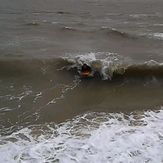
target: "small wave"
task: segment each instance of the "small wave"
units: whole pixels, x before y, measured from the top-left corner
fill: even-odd
[[[160,40],[163,40],[163,33],[158,33],[160,32],[154,33],[133,33],[124,31],[119,29],[113,28],[107,26],[103,26],[99,28],[93,28],[87,27],[89,28],[84,28],[87,25],[82,23],[83,29],[80,25],[80,29],[79,27],[75,27],[70,25],[71,26],[64,26],[63,24],[59,27],[58,25],[59,30],[61,30],[63,32],[68,32],[78,34],[80,33],[85,34],[85,33],[91,35],[103,35],[104,37],[108,37],[114,39],[119,39],[134,40],[138,40],[145,39],[150,40],[148,39],[152,38]],[[144,26],[144,24],[140,23],[138,24]],[[56,24],[55,22],[54,24]]]
[[[26,23],[25,25],[32,26],[39,26],[41,24],[35,21],[31,21],[33,22]]]
[[[146,33],[140,34],[140,37],[144,37],[145,38],[158,40],[162,41],[163,39],[163,33],[158,33],[160,32],[156,33]]]
[[[153,26],[163,27],[161,26],[163,26],[162,22],[161,24],[157,23],[158,24],[153,24]]]
[[[130,14],[129,16],[136,19],[145,18],[143,19],[148,18],[157,18],[162,17],[162,14],[160,13],[156,13],[154,14]]]
[[[126,39],[136,39],[140,36],[133,35],[129,33],[123,31],[117,30],[119,29],[112,28],[105,26],[100,27],[102,28],[85,29],[69,26],[62,26],[64,27],[60,27],[60,31],[61,30],[66,32],[67,31],[71,32],[70,31],[79,33],[79,32],[83,33],[94,34],[102,34],[106,36],[109,36],[115,38],[113,37],[118,37]],[[83,24],[82,24],[82,25],[86,26]]]
[[[61,28],[63,29],[61,30],[72,31],[80,31],[78,29],[71,27],[67,26],[65,26]]]
[[[0,137],[0,162],[37,162],[59,162],[64,163],[71,162],[69,163],[82,162],[80,163],[89,162],[97,163],[110,162],[156,162],[161,163],[163,160],[163,131],[163,111],[162,109],[158,111],[136,112],[129,115],[117,113],[89,113],[76,117],[73,119],[58,125],[53,123],[44,125],[30,126],[7,136]]]
[[[163,33],[156,33],[152,34],[153,37],[160,40],[163,40]]]
[[[113,36],[118,36],[124,38],[132,39],[136,39],[137,37],[133,35],[123,31],[118,30],[118,29],[106,27],[104,25],[102,28],[101,26],[101,31],[105,31],[106,33],[107,34]]]

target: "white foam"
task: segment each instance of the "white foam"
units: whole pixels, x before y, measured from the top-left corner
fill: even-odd
[[[135,14],[131,14],[128,16],[138,19],[136,18],[140,18],[153,17],[162,17],[162,14],[157,12],[153,14],[147,14],[141,13]]]
[[[150,39],[151,38],[154,38],[159,40],[163,40],[163,33],[161,33],[157,32],[157,33],[144,34],[144,35],[148,35]]]
[[[163,33],[155,33],[152,35],[156,38],[163,40]]]
[[[153,24],[153,26],[163,26],[163,24]]]
[[[160,63],[154,60],[151,60],[144,62],[144,64],[151,67],[158,66],[162,66],[163,64],[163,63]]]
[[[161,163],[163,160],[163,110],[161,110],[156,112],[152,111],[141,113],[132,114],[129,116],[122,114],[118,114],[114,113],[110,114],[102,113],[90,113],[77,117],[72,120],[59,125],[50,124],[34,126],[23,129],[8,136],[1,136],[0,141],[0,162],[7,162],[11,163],[20,162],[50,162],[73,163],[78,162],[83,163],[88,162],[92,163],[115,162],[121,162],[123,163],[130,162],[134,163],[139,162],[144,162]]]
[[[131,14],[128,16],[135,18],[140,18],[145,17],[152,16],[154,15],[142,14]]]
[[[72,56],[70,55],[64,59],[68,59],[67,60],[72,62],[77,65],[74,66],[79,65],[83,65],[85,63],[89,65],[90,65],[91,62],[96,61],[96,58],[95,53],[86,53],[88,54],[80,55]]]
[[[68,57],[64,57],[64,59],[68,60],[70,62],[74,64],[69,68],[77,67],[76,68],[80,69],[81,67],[84,63],[90,66],[91,66],[94,71],[98,71],[100,73],[104,80],[107,79],[111,79],[114,71],[118,70],[120,66],[121,66],[125,59],[127,60],[129,58],[123,58],[117,54],[116,53],[104,52],[99,52],[95,53],[91,52],[92,53],[82,54],[84,55],[79,55],[71,56],[73,55],[68,55]]]

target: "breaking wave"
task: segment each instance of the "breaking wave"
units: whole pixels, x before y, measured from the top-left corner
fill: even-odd
[[[163,113],[162,109],[158,111],[137,112],[128,114],[114,113],[99,113],[93,112],[84,114],[73,119],[58,125],[54,124],[55,123],[40,125],[33,125],[16,132],[8,136],[4,136],[0,137],[0,162],[8,162],[12,163],[19,162],[47,162],[74,163],[78,162],[82,163],[87,162],[97,163],[110,162],[154,162],[161,163],[163,159]]]
[[[55,58],[51,59],[18,59],[0,60],[0,76],[10,77],[15,76],[27,76],[25,75],[34,76],[44,76],[53,75],[56,73],[54,72],[62,73],[62,71],[66,71],[71,74],[78,75],[82,65],[85,63],[91,67],[93,71],[97,76],[95,75],[95,79],[98,76],[104,80],[110,79],[111,80],[115,78],[131,77],[135,78],[145,76],[143,77],[153,76],[161,78],[163,74],[163,63],[160,63],[154,60],[150,60],[145,62],[140,63],[136,63],[132,62],[129,58],[125,58],[119,55],[114,53],[104,52],[99,52],[97,53],[89,53],[82,55],[75,55],[69,54],[68,53],[66,57]]]
[[[113,79],[116,77],[135,77],[150,76],[154,76],[161,77],[163,74],[163,63],[160,63],[156,61],[152,60],[147,61],[142,63],[133,63],[130,59],[126,58],[124,58],[121,56],[117,54],[113,53],[90,53],[86,55],[80,55],[73,57],[68,57],[64,59],[73,64],[68,68],[75,68],[78,70],[80,70],[81,66],[85,63],[90,66],[93,70],[95,72],[99,73],[102,79],[106,80],[107,79]]]

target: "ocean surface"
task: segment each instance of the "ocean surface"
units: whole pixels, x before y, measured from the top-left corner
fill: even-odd
[[[0,0],[0,163],[121,163],[163,163],[163,0],[11,0]],[[81,67],[84,63],[88,64],[97,75],[93,78],[85,79],[81,78],[79,74]]]

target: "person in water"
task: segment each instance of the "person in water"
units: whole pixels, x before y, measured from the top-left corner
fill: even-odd
[[[83,64],[81,68],[81,75],[87,77],[85,76],[90,76],[92,71],[91,67],[86,64]]]
[[[99,78],[100,80],[101,76],[100,73],[97,71],[92,70],[92,69],[89,65],[85,64],[83,64],[80,71],[80,75],[85,78],[89,78],[92,77],[90,78],[94,77],[98,79]]]

